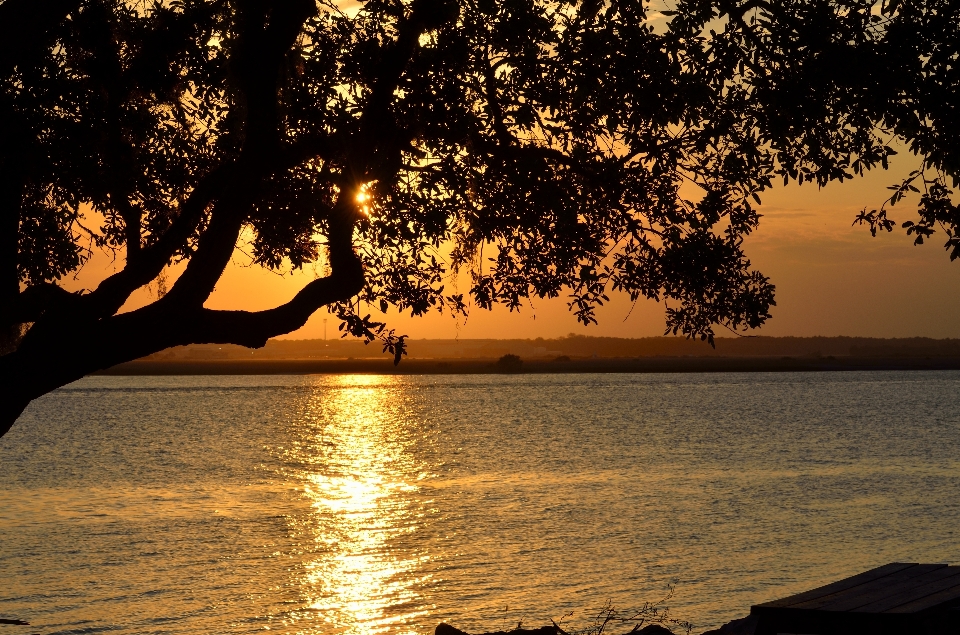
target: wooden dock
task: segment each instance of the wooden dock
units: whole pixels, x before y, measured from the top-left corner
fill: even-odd
[[[752,607],[751,614],[759,618],[756,635],[774,635],[782,633],[812,635],[960,635],[960,567],[941,564],[891,563],[815,589]]]

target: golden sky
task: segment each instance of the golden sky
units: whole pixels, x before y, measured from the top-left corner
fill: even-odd
[[[914,160],[899,160],[890,172],[875,172],[852,182],[833,184],[820,191],[813,185],[778,187],[763,196],[761,227],[746,243],[746,253],[760,270],[772,278],[778,292],[772,319],[758,334],[778,336],[960,337],[960,261],[951,263],[942,245],[946,238],[941,233],[923,246],[914,246],[901,230],[873,238],[864,227],[850,225],[862,207],[879,207],[898,174],[909,170]],[[615,296],[598,314],[600,324],[584,328],[568,312],[565,300],[535,301],[518,314],[499,308],[491,312],[475,309],[465,324],[442,314],[417,319],[391,312],[386,316],[371,308],[371,313],[412,338],[516,338],[554,337],[574,333],[599,336],[640,337],[662,335],[664,306],[652,301],[640,301],[631,313],[628,298]],[[239,251],[207,304],[209,308],[258,310],[285,302],[314,275],[312,271],[283,276],[247,264],[250,260]],[[69,289],[90,288],[120,264],[99,253],[76,278],[64,282]],[[316,338],[323,337],[323,318],[328,318],[328,337],[336,337],[336,319],[321,310],[301,329],[286,337]],[[153,290],[143,289],[132,297],[126,308],[137,307],[152,299]],[[891,217],[899,221],[912,217],[909,201],[894,208]],[[717,335],[729,334],[720,328]]]

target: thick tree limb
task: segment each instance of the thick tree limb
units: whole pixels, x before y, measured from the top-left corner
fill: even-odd
[[[302,25],[317,10],[312,2],[302,1],[295,3],[278,3],[269,17],[269,26],[263,27],[264,16],[248,6],[241,18],[243,25],[235,66],[246,108],[246,136],[239,167],[234,177],[229,198],[217,202],[211,221],[185,271],[164,299],[164,303],[200,306],[210,294],[232,255],[248,208],[255,195],[255,187],[264,176],[293,159],[300,160],[308,155],[307,150],[330,152],[329,139],[317,137],[294,144],[284,156],[279,150],[280,124],[277,114],[277,99],[280,68]],[[373,137],[382,122],[397,83],[416,47],[420,34],[436,22],[437,1],[419,0],[401,28],[382,69],[368,105],[361,117],[360,138]],[[356,216],[356,206],[347,197],[342,197],[335,213],[343,216],[340,222],[331,222],[330,244],[340,244],[331,254],[347,251],[352,240],[352,223]],[[367,167],[371,157],[366,154],[355,162]],[[365,153],[377,144],[354,144]]]
[[[123,270],[105,279],[93,293],[83,296],[85,312],[94,317],[105,317],[115,314],[135,290],[149,283],[159,275],[177,251],[183,248],[201,221],[205,211],[211,203],[219,198],[224,190],[231,182],[236,169],[233,164],[226,164],[216,169],[202,179],[181,207],[179,215],[156,242],[141,249],[139,257],[135,263],[128,263]]]
[[[357,217],[356,181],[348,178],[329,220],[328,242],[332,276],[311,282],[286,304],[262,312],[214,311],[202,307],[227,265],[264,177],[314,156],[340,154],[329,139],[319,137],[302,140],[283,148],[278,106],[279,81],[283,64],[305,20],[317,11],[313,0],[290,2],[243,2],[232,68],[238,90],[244,137],[240,155],[234,163],[220,167],[200,182],[182,208],[179,216],[157,242],[140,250],[139,258],[131,259],[123,271],[105,280],[93,293],[79,298],[83,310],[43,318],[42,328],[33,328],[16,352],[0,358],[0,373],[14,380],[0,386],[0,436],[10,427],[30,400],[89,373],[180,344],[219,342],[261,347],[270,337],[297,329],[321,306],[348,299],[360,292],[365,281],[362,266],[351,245]],[[388,112],[395,90],[423,32],[436,27],[445,0],[419,0],[401,25],[399,36],[387,52],[371,98],[361,118],[359,137],[369,144],[351,138],[352,157],[363,174],[379,161],[376,147],[392,148],[390,138],[379,138],[378,132],[395,126]],[[154,279],[195,230],[212,204],[209,221],[183,274],[164,298],[131,313],[114,315],[132,291]],[[54,306],[69,299],[51,290],[51,296],[37,305]]]
[[[241,4],[239,38],[233,64],[240,88],[239,98],[245,107],[244,120],[244,142],[238,162],[238,169],[228,196],[217,202],[208,227],[200,239],[197,249],[183,273],[163,300],[165,304],[177,303],[200,307],[211,293],[230,260],[248,211],[263,178],[279,166],[281,132],[277,105],[281,67],[305,21],[317,12],[313,0],[298,0],[294,2],[274,2],[269,8],[260,3],[248,2]]]
[[[184,271],[164,298],[158,301],[164,304],[199,307],[206,301],[229,262],[237,244],[246,214],[252,202],[252,193],[261,175],[242,169],[239,174],[250,174],[248,179],[239,178],[234,180],[232,191],[217,201],[208,226],[200,237],[198,244]]]
[[[23,168],[30,133],[9,102],[0,105],[0,181],[0,328],[6,330],[17,325],[23,303],[20,297],[20,280],[18,267],[19,251],[19,233],[25,178]],[[16,67],[36,63],[55,39],[56,33],[66,16],[80,6],[80,0],[5,0],[0,5],[0,78],[6,78]],[[31,315],[37,312],[29,305],[26,314]]]
[[[202,263],[197,261],[178,282],[181,290],[171,294],[173,301],[181,294],[189,281],[197,277],[192,302],[201,304],[212,289],[232,253],[243,217],[242,211],[225,212],[227,207],[245,207],[240,195],[249,184],[259,178],[234,164],[221,166],[202,179],[181,207],[179,215],[159,240],[141,249],[135,258],[130,258],[123,270],[107,278],[90,294],[81,297],[82,302],[75,307],[91,319],[105,318],[116,313],[132,292],[155,279],[178,251],[182,249],[201,221],[208,206],[220,200],[225,189],[232,192],[231,201],[218,206],[226,218],[214,217],[205,234],[212,232],[209,238],[201,239],[201,247],[198,251],[199,261],[213,261],[208,274],[200,276],[196,272]],[[259,24],[260,32],[255,35],[255,50],[246,54],[254,69],[249,68],[247,86],[251,93],[256,93],[252,110],[248,107],[247,114],[250,122],[247,127],[252,136],[246,146],[246,167],[265,163],[274,150],[268,147],[277,141],[276,102],[279,67],[303,23],[317,8],[308,0],[293,3],[277,3],[278,7],[270,16],[270,25],[263,29],[263,18]],[[297,145],[280,163],[299,162],[311,151],[319,151],[330,146],[325,138],[311,138]],[[127,229],[130,236],[139,235],[139,226]],[[38,306],[30,304],[29,313],[35,314]],[[7,0],[0,7],[5,7],[13,0]]]
[[[240,2],[238,43],[231,64],[240,88],[239,96],[245,110],[244,123],[244,152],[265,154],[272,160],[279,150],[281,134],[277,100],[282,65],[305,21],[316,14],[316,4],[311,0],[289,0],[285,2]]]
[[[39,321],[48,311],[70,310],[74,309],[82,303],[82,296],[72,293],[53,283],[46,283],[31,287],[17,294],[12,301],[0,307],[0,327]]]
[[[269,338],[291,332],[303,326],[312,314],[322,307],[335,302],[347,300],[360,292],[364,283],[363,271],[358,258],[354,257],[352,263],[346,267],[342,263],[335,275],[310,282],[291,301],[272,309],[257,312],[235,311],[222,311],[203,309],[196,313],[184,335],[189,339],[189,343],[227,343],[256,348],[264,346]]]
[[[371,88],[371,92],[360,118],[359,129],[347,155],[347,163],[354,181],[365,181],[374,178],[382,178],[384,173],[396,172],[401,166],[399,145],[397,141],[397,127],[390,110],[402,75],[419,46],[419,38],[423,33],[441,26],[447,21],[455,17],[457,6],[455,0],[414,0],[410,13],[399,24],[397,38],[382,49],[380,67]]]
[[[31,400],[90,373],[147,355],[172,346],[196,343],[230,343],[254,347],[263,346],[270,337],[289,332],[303,325],[316,310],[327,304],[348,299],[359,293],[364,283],[362,264],[349,245],[354,224],[338,213],[331,222],[331,275],[308,284],[290,301],[273,309],[257,312],[211,310],[200,307],[160,301],[138,310],[100,320],[72,322],[60,331],[48,330],[46,338],[33,340],[13,353],[0,358],[0,375],[8,379],[0,384],[0,437],[7,432]]]

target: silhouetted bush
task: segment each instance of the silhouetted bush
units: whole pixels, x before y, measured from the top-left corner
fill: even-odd
[[[498,359],[496,366],[500,372],[511,373],[521,372],[523,362],[519,356],[511,354],[507,354]]]

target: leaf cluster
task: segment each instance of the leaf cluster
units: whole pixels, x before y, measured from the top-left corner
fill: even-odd
[[[662,23],[645,0],[367,0],[349,14],[334,2],[321,1],[284,58],[266,128],[278,132],[260,158],[267,176],[252,186],[253,203],[240,210],[256,263],[277,271],[325,260],[338,200],[356,195],[360,215],[352,240],[365,268],[366,284],[359,299],[383,310],[464,312],[501,304],[518,311],[533,298],[566,297],[578,320],[589,325],[612,291],[666,302],[668,331],[713,341],[715,324],[739,331],[759,327],[769,318],[775,289],[743,254],[743,240],[758,226],[760,195],[777,181],[824,184],[888,165],[896,137],[922,158],[920,220],[905,227],[920,243],[939,224],[947,229],[954,259],[960,251],[959,215],[946,184],[960,173],[955,115],[960,8],[946,0],[876,3],[866,0],[680,0]],[[85,209],[94,209],[103,222],[86,233],[97,246],[123,251],[129,262],[165,234],[205,177],[232,164],[259,128],[241,125],[259,107],[236,69],[255,67],[238,43],[249,15],[269,15],[268,0],[83,1],[61,26],[42,62],[0,77],[0,100],[19,132],[6,147],[17,149],[22,197],[17,275],[25,286],[54,281],[83,265]],[[348,305],[337,304],[344,332],[381,340],[400,359],[405,341]],[[190,258],[211,217],[209,208],[171,259]],[[873,230],[891,228],[884,209],[860,215]],[[893,197],[916,190],[911,179]],[[467,290],[447,289],[465,278]]]

